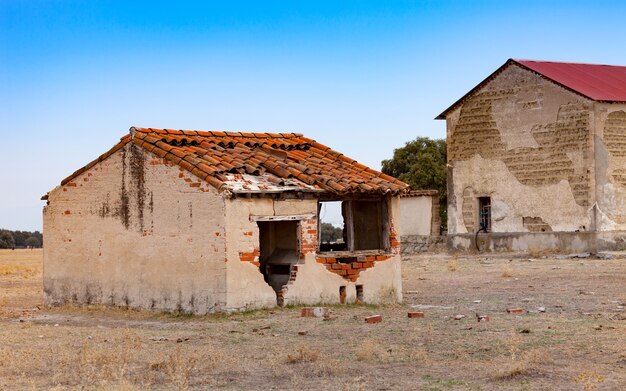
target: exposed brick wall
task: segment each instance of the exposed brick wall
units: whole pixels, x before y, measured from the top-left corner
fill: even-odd
[[[448,152],[449,161],[467,160],[477,153],[485,159],[502,160],[510,171],[520,183],[530,186],[541,186],[555,184],[565,179],[570,183],[576,202],[581,206],[589,206],[591,189],[590,184],[590,175],[584,162],[589,161],[592,157],[589,108],[580,103],[571,103],[561,105],[553,122],[543,125],[535,124],[529,132],[538,145],[536,148],[527,147],[507,149],[503,141],[497,120],[494,106],[497,101],[514,100],[520,89],[504,85],[500,88],[496,86],[478,93],[466,101],[461,108],[458,120],[451,133]],[[567,153],[581,153],[583,162],[575,162]]]
[[[318,243],[318,233],[317,229],[318,225],[316,219],[311,219],[309,220],[301,220],[300,223],[299,237],[300,255],[300,259],[304,259],[306,254],[315,253],[317,249]]]
[[[356,282],[360,272],[374,266],[377,261],[384,261],[392,257],[388,255],[365,255],[367,256],[347,257],[343,258],[327,257],[316,257],[317,262],[325,265],[327,269],[331,272],[341,276],[348,281]],[[349,259],[353,261],[345,261]]]

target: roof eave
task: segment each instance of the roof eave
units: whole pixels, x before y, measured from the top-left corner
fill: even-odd
[[[507,67],[512,63],[518,63],[513,59],[508,59],[505,63],[487,77],[459,99],[450,106],[435,118],[435,120],[442,120],[446,119],[448,113],[454,109],[469,97],[474,94],[477,90],[481,89],[485,84],[493,79]]]

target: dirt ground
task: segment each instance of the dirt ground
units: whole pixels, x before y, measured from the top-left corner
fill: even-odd
[[[331,306],[331,319],[302,318],[298,307],[199,317],[99,308],[42,308],[41,250],[1,251],[0,256],[0,389],[103,389],[110,390],[161,389],[228,389],[453,390],[626,390],[626,256],[614,253],[611,259],[472,256],[425,255],[406,257],[403,263],[404,304],[392,306]],[[366,325],[364,317],[380,313],[384,321]],[[425,318],[407,318],[408,310],[424,311]],[[524,314],[507,313],[506,308],[523,308]],[[489,321],[477,322],[477,315],[490,317]]]

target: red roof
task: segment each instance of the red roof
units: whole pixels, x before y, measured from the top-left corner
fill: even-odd
[[[510,59],[508,61],[442,113],[435,119],[445,119],[446,114],[499,74],[510,65],[514,64],[531,71],[563,87],[592,100],[608,102],[626,102],[626,66],[558,62]]]
[[[601,65],[591,64],[520,60],[513,60],[516,62],[557,83],[591,99],[596,101],[619,102],[626,102],[626,66]]]
[[[409,186],[403,182],[365,166],[346,156],[300,134],[294,133],[259,133],[175,130],[131,127],[131,135],[126,135],[109,151],[62,181],[62,186],[130,142],[188,171],[219,189],[239,192],[318,191],[338,194],[357,193],[399,194],[409,191]]]

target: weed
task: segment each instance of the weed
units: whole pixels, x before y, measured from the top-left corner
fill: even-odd
[[[573,380],[578,384],[582,384],[583,390],[588,391],[592,391],[597,389],[598,385],[604,382],[605,378],[596,371],[595,370],[585,371],[578,374]]]
[[[313,362],[317,361],[319,357],[319,351],[308,348],[304,346],[299,346],[294,354],[287,354],[287,363],[294,364],[298,363]]]
[[[459,268],[459,262],[457,257],[452,257],[454,258],[450,258],[447,263],[447,267],[448,271],[453,272],[457,271]]]

